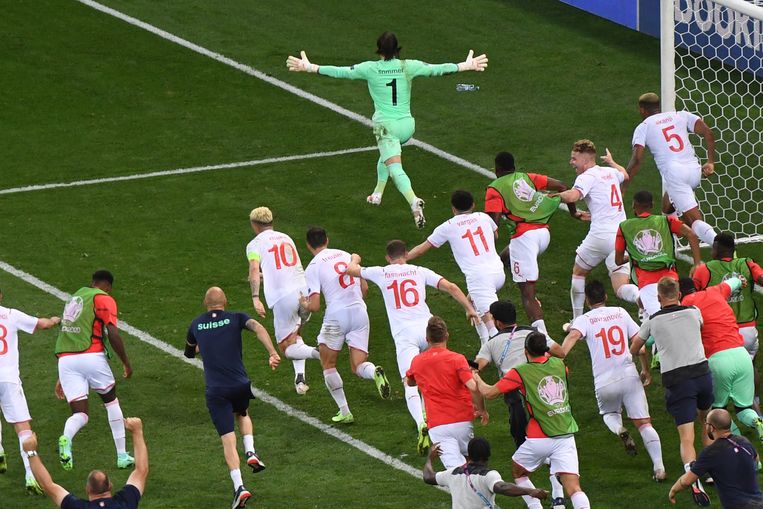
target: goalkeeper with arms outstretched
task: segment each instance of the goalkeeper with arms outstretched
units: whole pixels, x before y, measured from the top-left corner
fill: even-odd
[[[484,71],[489,61],[484,54],[474,57],[471,49],[465,61],[460,63],[430,64],[421,61],[398,58],[401,50],[395,34],[386,31],[377,39],[377,52],[381,60],[364,62],[348,67],[341,67],[318,65],[310,62],[303,50],[300,58],[288,56],[287,67],[291,71],[316,73],[331,77],[366,81],[375,107],[373,118],[373,128],[380,154],[377,166],[377,184],[372,194],[367,197],[367,202],[376,205],[380,204],[387,181],[389,177],[410,205],[416,226],[420,229],[426,225],[423,210],[424,201],[416,196],[409,178],[402,167],[401,146],[413,136],[415,129],[415,122],[410,110],[411,82],[416,77],[440,76],[465,71]]]

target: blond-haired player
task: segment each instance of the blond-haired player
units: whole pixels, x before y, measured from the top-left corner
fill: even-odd
[[[273,229],[273,214],[268,207],[257,207],[250,212],[250,222],[256,237],[246,246],[246,255],[249,262],[249,279],[255,312],[261,317],[266,316],[266,310],[260,299],[260,280],[261,274],[265,285],[264,290],[266,303],[273,313],[275,339],[284,355],[292,361],[295,373],[295,391],[302,396],[309,388],[306,383],[305,370],[305,359],[320,359],[319,350],[305,344],[300,334],[302,322],[305,315],[300,316],[300,298],[308,293],[304,271],[295,244],[289,236]]]

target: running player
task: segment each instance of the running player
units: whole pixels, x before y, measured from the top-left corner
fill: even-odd
[[[585,279],[592,270],[603,262],[606,264],[612,286],[617,296],[625,301],[635,303],[638,296],[638,286],[629,283],[630,264],[619,265],[615,264],[615,240],[618,227],[626,218],[620,185],[628,179],[628,175],[623,167],[613,162],[609,149],[601,159],[611,167],[603,167],[596,165],[596,147],[592,141],[584,139],[573,144],[570,161],[577,175],[572,189],[562,192],[559,196],[563,203],[574,203],[584,199],[589,211],[591,224],[588,234],[577,249],[572,274],[570,295],[574,319],[583,314]]]
[[[269,354],[268,364],[274,371],[280,363],[280,359],[265,328],[245,313],[226,311],[227,299],[222,289],[218,287],[210,287],[205,294],[204,303],[207,311],[193,320],[188,330],[184,355],[188,358],[195,358],[197,351],[202,356],[206,387],[205,394],[208,411],[222,442],[226,462],[234,488],[233,509],[244,507],[251,493],[244,487],[240,470],[240,461],[236,446],[234,419],[238,422],[248,465],[254,473],[264,470],[266,466],[255,453],[252,421],[247,413],[250,400],[254,398],[250,381],[242,360],[242,330],[253,331]]]
[[[314,64],[309,61],[304,51],[300,52],[300,58],[289,56],[286,64],[290,71],[316,73],[334,78],[365,80],[374,105],[373,130],[380,154],[377,164],[377,183],[373,193],[367,197],[368,203],[379,206],[387,181],[390,177],[411,208],[416,226],[420,229],[426,224],[423,212],[424,201],[416,195],[412,188],[410,179],[403,170],[400,146],[414,135],[415,123],[410,110],[412,79],[419,77],[439,76],[467,71],[484,71],[489,61],[484,54],[474,57],[471,49],[465,61],[458,64],[430,64],[415,60],[399,59],[401,48],[394,33],[384,32],[377,40],[377,52],[381,60],[364,62],[348,67],[338,67]]]
[[[481,212],[474,212],[474,199],[470,192],[458,190],[451,195],[452,212],[454,216],[436,228],[428,238],[409,252],[407,259],[409,261],[425,253],[433,247],[438,248],[449,242],[451,250],[456,261],[465,277],[469,297],[483,322],[477,325],[477,330],[481,343],[487,342],[488,338],[498,333],[489,312],[490,305],[498,300],[497,293],[504,285],[505,277],[503,265],[495,249],[495,238],[497,234],[497,225],[488,215]]]
[[[13,425],[18,437],[21,455],[25,470],[25,483],[27,492],[31,494],[43,494],[42,490],[32,472],[27,455],[23,451],[23,441],[32,436],[31,418],[20,378],[19,365],[18,331],[32,334],[39,330],[49,329],[59,324],[62,320],[56,316],[49,318],[37,318],[26,314],[16,309],[0,306],[0,408],[7,422]],[[8,464],[0,442],[0,473],[6,473]],[[3,298],[3,294],[0,290],[0,303]]]
[[[351,255],[345,251],[329,248],[329,240],[324,228],[314,227],[307,231],[307,247],[314,257],[307,266],[306,273],[308,296],[302,298],[301,305],[310,313],[320,310],[320,296],[322,292],[326,303],[326,310],[321,330],[317,338],[325,384],[340,410],[331,421],[346,424],[354,422],[354,418],[349,408],[343,387],[343,381],[336,367],[337,356],[345,342],[349,346],[351,371],[361,378],[374,381],[381,397],[387,400],[390,396],[390,386],[383,368],[368,361],[369,319],[364,299],[368,288],[366,280],[344,274],[351,260]]]
[[[547,249],[550,241],[548,221],[558,209],[561,199],[548,196],[538,191],[547,190],[562,192],[567,190],[567,186],[560,182],[544,175],[516,171],[513,154],[507,152],[499,152],[495,159],[495,173],[497,178],[487,187],[485,201],[485,211],[497,225],[503,215],[510,223],[512,234],[508,250],[513,281],[518,284],[522,297],[523,306],[533,326],[545,333],[546,328],[540,303],[536,297],[535,285],[539,277],[538,257]],[[574,204],[570,204],[569,209],[573,217],[582,218],[582,213],[577,212]],[[501,256],[506,264],[505,249]]]
[[[620,266],[630,261],[633,266],[632,276],[639,289],[639,301],[647,318],[661,309],[657,296],[657,284],[662,277],[669,277],[677,281],[678,277],[675,267],[676,262],[673,235],[689,239],[695,268],[702,262],[697,235],[688,227],[673,216],[652,215],[653,201],[651,193],[647,191],[639,191],[634,195],[632,208],[635,216],[620,223],[617,231],[615,245],[615,263]]]
[[[392,336],[395,344],[399,374],[404,383],[404,389],[408,411],[416,423],[418,431],[418,452],[423,455],[430,444],[426,422],[423,414],[421,397],[417,388],[409,386],[405,383],[407,371],[410,367],[413,358],[427,348],[426,337],[426,329],[429,319],[432,315],[426,303],[426,287],[431,286],[451,295],[464,308],[471,322],[479,321],[479,317],[470,302],[457,285],[449,281],[429,269],[423,267],[407,264],[406,259],[408,253],[404,241],[392,240],[386,245],[386,259],[389,265],[382,267],[360,267],[361,257],[354,253],[346,272],[349,276],[361,277],[376,284],[381,291],[384,300]]]
[[[249,279],[255,312],[261,317],[265,317],[266,311],[260,299],[260,280],[261,274],[265,285],[264,291],[267,304],[273,313],[275,339],[285,357],[292,360],[295,376],[294,383],[297,394],[304,395],[308,390],[305,373],[305,359],[320,359],[319,350],[305,344],[300,334],[302,323],[307,320],[307,315],[300,316],[301,311],[300,300],[307,292],[305,276],[295,244],[289,236],[273,230],[273,214],[268,207],[257,207],[250,212],[250,222],[256,237],[246,246],[246,254],[249,261]]]
[[[623,423],[621,412],[623,406],[641,435],[645,447],[653,463],[654,480],[661,481],[667,477],[663,463],[660,438],[652,425],[645,391],[628,347],[628,340],[638,334],[639,327],[622,307],[606,306],[606,292],[603,284],[595,280],[588,283],[585,288],[586,302],[590,310],[574,320],[561,347],[564,359],[580,339],[586,340],[591,357],[595,391],[599,411],[607,428],[621,438],[628,454],[636,455],[636,445]],[[652,381],[645,351],[640,356],[641,376],[647,385]]]
[[[650,150],[661,175],[665,192],[663,199],[663,212],[667,214],[674,212],[681,216],[683,220],[705,244],[712,245],[716,234],[712,227],[704,221],[693,190],[699,186],[701,177],[711,175],[714,171],[715,155],[715,138],[713,132],[699,116],[685,111],[661,112],[659,95],[647,92],[639,97],[639,111],[644,121],[635,129],[632,142],[633,150],[631,159],[626,170],[632,179],[640,169],[645,146]],[[688,136],[692,132],[704,137],[707,152],[707,161],[700,165]]]

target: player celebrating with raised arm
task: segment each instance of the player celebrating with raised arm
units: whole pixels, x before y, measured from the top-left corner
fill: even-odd
[[[31,418],[20,378],[19,365],[18,331],[22,331],[28,334],[33,334],[38,330],[49,329],[60,323],[61,319],[55,316],[50,318],[37,318],[26,314],[16,309],[0,306],[0,408],[7,422],[13,425],[18,437],[21,455],[25,469],[25,482],[27,492],[33,494],[42,494],[41,488],[32,472],[27,456],[23,450],[23,441],[32,436]],[[8,464],[0,442],[0,473],[6,473]],[[3,294],[0,290],[0,303],[3,298]]]
[[[361,277],[376,284],[382,293],[396,350],[397,360],[400,377],[403,382],[408,411],[416,423],[418,431],[418,452],[424,454],[430,443],[422,407],[421,397],[417,388],[405,384],[406,377],[413,358],[427,348],[426,333],[428,321],[432,315],[426,303],[426,286],[431,286],[449,294],[464,308],[468,316],[474,322],[480,319],[470,302],[457,285],[449,281],[427,268],[408,264],[406,258],[408,254],[405,243],[399,240],[391,240],[386,247],[387,266],[360,267],[361,258],[356,254],[352,255],[346,274],[355,277]]]
[[[626,219],[620,186],[629,176],[623,167],[614,163],[608,149],[602,159],[611,167],[601,167],[596,164],[596,147],[592,141],[584,139],[574,142],[570,158],[570,163],[577,175],[573,188],[558,194],[563,203],[574,203],[584,199],[589,211],[591,224],[588,234],[577,249],[572,274],[570,295],[574,319],[583,314],[585,280],[590,271],[603,262],[605,262],[613,288],[618,297],[628,302],[635,303],[638,297],[638,286],[629,283],[630,267],[628,263],[621,265],[615,264],[615,240],[619,224]]]
[[[394,33],[384,32],[377,40],[377,50],[380,60],[363,62],[349,67],[339,67],[313,64],[302,50],[300,58],[289,56],[286,64],[290,71],[315,73],[336,78],[363,80],[367,82],[369,92],[374,103],[373,130],[379,148],[380,156],[377,165],[377,183],[373,193],[367,197],[367,202],[379,206],[387,181],[390,177],[411,208],[416,226],[420,229],[426,224],[423,212],[424,201],[416,196],[410,181],[402,166],[401,145],[409,140],[414,134],[415,122],[410,110],[412,79],[419,77],[439,76],[467,71],[484,71],[489,61],[484,54],[474,57],[471,49],[465,61],[460,63],[430,64],[416,60],[399,58],[401,49]]]
[[[654,157],[655,163],[661,175],[665,192],[663,199],[663,212],[667,214],[675,211],[703,242],[711,246],[716,233],[710,225],[704,221],[693,190],[699,186],[701,177],[710,175],[714,172],[715,154],[715,138],[713,132],[699,116],[685,111],[661,112],[659,95],[652,93],[645,93],[639,97],[639,111],[644,121],[635,129],[632,142],[633,148],[632,156],[626,170],[632,179],[640,169],[645,147],[649,148]],[[707,160],[701,167],[687,135],[691,132],[701,135],[705,141],[707,153]]]
[[[574,320],[562,345],[563,358],[567,356],[578,341],[583,338],[588,346],[592,362],[596,400],[605,425],[622,440],[629,455],[636,455],[636,445],[624,425],[621,414],[623,405],[629,417],[638,430],[653,464],[654,480],[661,481],[666,477],[659,436],[652,426],[646,395],[628,347],[628,340],[638,334],[639,327],[622,307],[607,306],[604,285],[595,279],[585,286],[585,298],[590,310]],[[652,382],[645,351],[639,356],[645,385]]]
[[[295,376],[294,384],[297,394],[304,395],[308,390],[305,373],[305,359],[320,359],[319,350],[305,344],[300,334],[303,320],[306,316],[301,314],[300,298],[308,293],[304,271],[294,242],[289,236],[273,229],[273,214],[268,207],[257,207],[250,212],[250,222],[256,237],[246,245],[246,254],[249,261],[249,277],[254,309],[261,318],[267,313],[260,299],[260,275],[265,282],[264,294],[268,306],[273,312],[275,340],[285,357],[292,360]]]
[[[489,338],[498,332],[489,313],[490,305],[498,300],[497,293],[504,285],[505,275],[503,265],[495,248],[495,238],[497,234],[497,225],[487,214],[474,211],[474,199],[470,192],[458,190],[451,195],[452,212],[454,216],[436,228],[428,238],[409,252],[407,259],[409,261],[425,253],[433,247],[437,248],[449,242],[454,258],[465,277],[469,297],[483,322],[476,326],[481,343],[486,343]]]
[[[560,202],[559,197],[553,198],[539,191],[546,190],[561,192],[567,190],[567,186],[555,179],[539,174],[518,172],[515,168],[514,157],[510,152],[499,152],[495,158],[495,173],[497,178],[487,187],[485,201],[485,211],[497,225],[503,215],[514,227],[508,248],[512,277],[519,287],[523,306],[533,326],[544,332],[546,328],[540,303],[536,297],[535,284],[539,278],[538,257],[548,248],[550,237],[548,222],[558,209]],[[569,205],[570,214],[576,217],[582,217],[573,204]]]
[[[345,251],[329,248],[329,240],[324,228],[314,227],[307,231],[307,246],[314,257],[308,265],[306,272],[308,295],[301,300],[301,306],[311,313],[320,310],[320,294],[324,295],[326,306],[323,323],[318,338],[321,362],[326,386],[340,410],[331,421],[346,424],[354,422],[354,417],[350,411],[344,391],[342,378],[336,368],[337,355],[346,341],[350,351],[349,359],[352,371],[361,378],[374,381],[381,397],[387,400],[390,396],[390,386],[383,368],[367,361],[370,326],[367,310],[364,300],[368,287],[365,280],[344,274],[351,260],[351,255]]]

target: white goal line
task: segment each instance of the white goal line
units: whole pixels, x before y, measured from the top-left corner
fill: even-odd
[[[247,167],[260,165],[329,157],[379,150],[376,146],[368,146],[341,150],[288,156],[271,157],[263,159],[194,167],[148,172],[122,176],[99,178],[58,183],[54,183],[24,186],[4,189],[0,189],[0,195],[53,189],[86,186],[114,182],[128,181],[166,176],[188,174]]]

